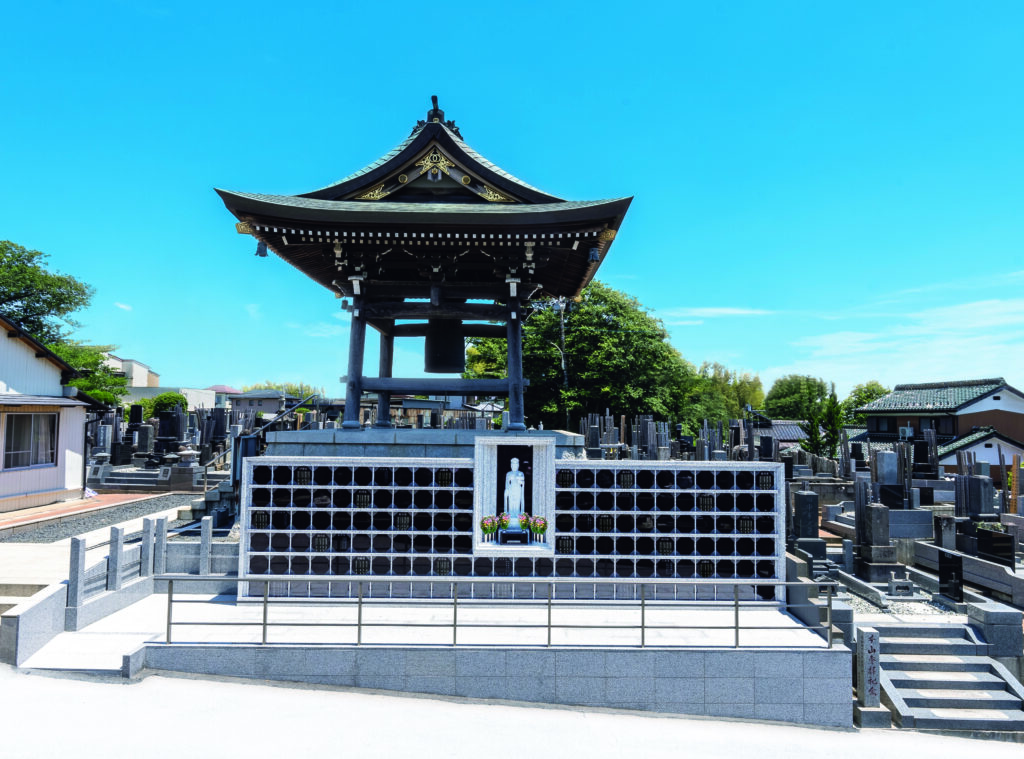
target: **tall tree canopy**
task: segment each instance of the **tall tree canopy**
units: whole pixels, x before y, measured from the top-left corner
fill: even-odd
[[[323,387],[318,387],[302,382],[279,382],[267,380],[263,382],[250,385],[244,385],[242,389],[244,393],[251,390],[259,390],[266,389],[283,391],[289,395],[302,399],[315,394],[321,397],[325,397],[325,391]]]
[[[845,424],[854,424],[861,425],[865,424],[865,415],[856,413],[857,409],[891,392],[891,390],[874,379],[867,382],[856,385],[841,405]]]
[[[17,323],[39,341],[48,344],[64,341],[70,327],[79,326],[70,315],[88,305],[93,293],[93,288],[71,276],[48,271],[44,265],[47,256],[43,252],[28,249],[9,241],[0,241],[0,313]]]
[[[51,344],[49,348],[83,376],[71,380],[68,384],[78,388],[101,402],[116,405],[127,393],[127,379],[115,373],[113,369],[105,363],[106,354],[116,349],[114,345],[92,346],[75,341]]]
[[[650,315],[635,298],[594,280],[577,301],[557,300],[539,301],[523,328],[524,375],[530,382],[524,397],[528,423],[571,429],[582,415],[609,409],[615,414],[652,414],[660,419],[680,422],[693,432],[703,419],[726,419],[745,402],[759,402],[760,379],[737,374],[719,365],[707,365],[698,372],[668,341],[668,334],[660,320]],[[467,348],[467,368],[464,376],[471,378],[501,378],[506,376],[506,343],[499,338],[472,338]]]
[[[764,406],[766,415],[773,419],[797,419],[808,420],[812,412],[829,397],[830,388],[823,379],[802,375],[793,374],[781,377],[775,381],[765,397]]]

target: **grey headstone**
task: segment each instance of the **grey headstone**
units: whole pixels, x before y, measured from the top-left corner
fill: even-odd
[[[898,467],[898,457],[896,453],[892,451],[880,451],[875,454],[877,458],[877,470],[878,482],[881,484],[893,485],[898,484],[899,480]]]
[[[949,550],[956,550],[956,522],[954,517],[948,516],[935,516],[933,521],[934,527],[934,544],[939,547]]]
[[[111,425],[106,425],[102,424],[97,426],[96,444],[95,449],[107,452],[109,451],[112,433],[112,429]]]
[[[150,425],[143,424],[138,427],[137,434],[137,448],[139,453],[151,453],[153,450],[155,437],[154,434],[154,428]]]

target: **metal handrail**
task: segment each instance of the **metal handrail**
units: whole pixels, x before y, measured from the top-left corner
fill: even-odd
[[[203,491],[204,493],[208,492],[208,475],[209,467],[221,459],[231,454],[232,450],[232,446],[227,446],[224,451],[223,451],[204,465],[203,478]]]
[[[635,630],[639,631],[639,648],[646,648],[647,632],[653,630],[734,630],[733,648],[740,648],[740,630],[792,630],[786,625],[740,625],[739,587],[808,587],[805,581],[741,580],[710,580],[695,578],[683,583],[678,579],[655,578],[641,581],[625,578],[567,578],[497,578],[383,577],[375,580],[364,575],[330,577],[322,582],[357,583],[357,598],[317,598],[316,604],[356,605],[356,622],[269,622],[270,605],[292,605],[303,603],[303,599],[270,597],[270,585],[274,582],[296,582],[299,576],[294,575],[243,577],[164,574],[153,579],[167,582],[167,609],[166,644],[173,644],[172,626],[196,626],[261,627],[261,645],[268,645],[268,627],[355,627],[357,647],[363,645],[363,629],[398,626],[396,622],[368,622],[364,620],[364,607],[374,605],[435,606],[450,599],[394,598],[364,598],[364,584],[390,582],[451,585],[452,618],[450,622],[424,622],[402,621],[400,626],[420,628],[452,628],[452,646],[458,646],[458,629],[485,628],[546,629],[546,647],[551,647],[552,629]],[[225,582],[263,584],[261,622],[230,621],[173,622],[174,582]],[[552,618],[555,585],[640,585],[640,625],[587,624],[554,624]],[[646,588],[650,585],[677,585],[728,586],[733,588],[732,625],[648,625]],[[487,623],[459,622],[459,585],[496,584],[547,585],[547,598],[541,601],[516,599],[468,599],[468,603],[492,604],[497,600],[522,606],[546,605],[546,622],[542,625],[526,623]],[[815,582],[814,587],[826,590],[825,620],[814,629],[823,634],[828,649],[832,648],[833,592],[838,582]],[[821,607],[813,603],[784,603],[754,600],[746,602],[762,607],[777,604],[783,610]],[[630,603],[616,598],[583,603],[621,606]],[[654,601],[658,605],[678,607],[685,603],[717,603],[710,600],[704,602]],[[579,605],[582,601],[565,599],[568,604]],[[206,602],[177,600],[179,604]]]

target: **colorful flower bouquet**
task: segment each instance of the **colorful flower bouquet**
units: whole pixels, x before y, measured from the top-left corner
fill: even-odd
[[[503,512],[496,517],[498,524],[500,529],[508,529],[511,522],[511,518],[509,514]]]
[[[531,530],[531,517],[524,512],[519,515],[519,525],[521,529],[526,530]]]
[[[491,516],[486,516],[480,521],[480,526],[486,540],[490,539],[499,528],[499,521],[497,517]]]
[[[544,535],[548,527],[547,519],[537,516],[529,519],[529,528],[533,534],[539,536]]]

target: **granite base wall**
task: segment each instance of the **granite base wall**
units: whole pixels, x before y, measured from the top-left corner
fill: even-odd
[[[19,666],[56,636],[64,631],[68,587],[66,583],[50,585],[2,615],[0,619],[0,662]]]
[[[236,645],[147,645],[125,658],[123,673],[128,677],[145,669],[450,696],[768,720],[832,727],[852,726],[851,653],[848,648],[771,650],[767,649],[710,650],[700,649],[528,649],[380,647],[319,647]]]

